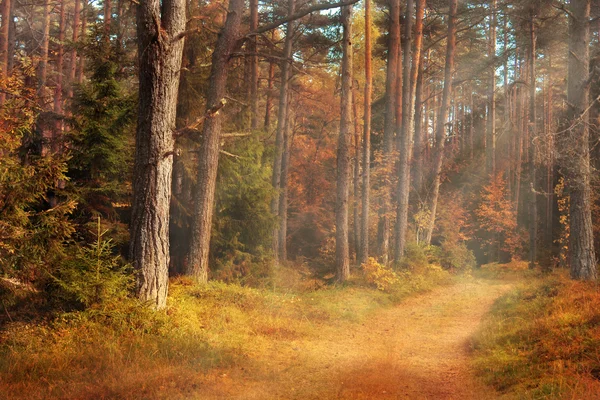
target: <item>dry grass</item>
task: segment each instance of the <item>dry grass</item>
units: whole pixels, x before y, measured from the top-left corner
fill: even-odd
[[[401,294],[387,294],[356,281],[341,287],[326,287],[310,278],[306,279],[291,270],[280,271],[275,289],[255,289],[219,283],[198,286],[185,279],[172,281],[168,311],[161,313],[153,313],[132,303],[124,304],[113,310],[95,310],[66,314],[41,324],[13,323],[0,334],[0,398],[29,399],[88,399],[117,398],[121,399],[234,398],[244,392],[243,398],[267,399],[282,383],[278,376],[284,369],[291,380],[283,383],[288,388],[298,387],[298,393],[315,389],[309,381],[302,383],[307,374],[319,374],[324,366],[309,357],[328,343],[318,339],[325,333],[332,338],[345,334],[358,326],[375,311],[386,308],[410,294],[427,290],[440,283],[439,276],[432,278],[406,276]],[[300,350],[299,343],[310,344],[311,351]]]
[[[597,284],[571,281],[564,273],[557,273],[549,277],[532,278],[529,273],[527,283],[516,291],[507,295],[498,301],[476,340],[477,368],[486,381],[510,397],[529,399],[600,399],[600,293]]]

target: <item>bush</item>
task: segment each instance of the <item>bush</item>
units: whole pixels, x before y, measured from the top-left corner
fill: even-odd
[[[395,272],[381,264],[378,263],[375,258],[370,257],[366,263],[362,264],[362,268],[365,273],[365,277],[368,283],[375,286],[378,289],[384,291],[388,291],[395,285],[399,283],[399,277]]]

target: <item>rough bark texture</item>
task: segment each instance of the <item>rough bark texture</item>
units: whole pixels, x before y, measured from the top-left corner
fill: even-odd
[[[410,185],[410,164],[412,149],[413,114],[411,110],[411,106],[414,102],[413,91],[411,55],[412,39],[412,16],[414,12],[414,0],[407,0],[406,12],[406,16],[404,20],[403,57],[402,79],[403,83],[402,90],[402,119],[399,142],[399,160],[397,196],[396,225],[394,253],[394,261],[398,262],[404,253],[406,242],[406,235],[408,223],[408,216]],[[419,62],[417,58],[415,65]]]
[[[220,139],[222,124],[222,119],[218,112],[205,119],[202,132],[201,144],[198,157],[198,167],[194,211],[192,221],[190,248],[186,273],[200,282],[208,281],[210,243],[215,192],[220,146]],[[244,4],[244,0],[231,0],[225,24],[221,31],[212,56],[212,63],[207,96],[207,109],[217,109],[225,96],[230,56],[238,40],[239,32]]]
[[[536,122],[536,37],[534,15],[532,11],[530,21],[530,35],[529,58],[530,62],[529,69],[529,152],[529,204],[529,232],[530,236],[529,251],[529,268],[533,268],[537,259],[537,205],[536,182],[536,141],[537,135]]]
[[[281,181],[281,169],[284,144],[284,133],[288,107],[288,92],[290,76],[290,66],[292,54],[293,36],[293,22],[288,22],[286,29],[286,35],[283,58],[281,65],[281,77],[279,103],[277,126],[275,144],[275,151],[273,167],[272,183],[273,187],[277,192],[274,196],[271,203],[271,211],[275,216],[279,216],[279,192]],[[273,246],[272,246],[275,264],[279,262],[279,229],[278,224],[273,233]],[[288,14],[293,15],[295,7],[295,0],[288,0]]]
[[[397,65],[399,61],[400,31],[400,0],[392,0],[390,6],[390,26],[388,48],[388,54],[386,80],[386,95],[384,129],[384,141],[383,156],[384,168],[391,174],[391,158],[393,151],[395,124],[395,120],[397,75]],[[389,250],[390,222],[387,214],[391,199],[390,193],[386,193],[381,199],[382,204],[380,208],[378,234],[379,254],[384,265],[388,263]]]
[[[159,309],[165,307],[168,289],[169,244],[169,209],[171,194],[172,153],[174,144],[173,135],[175,124],[177,95],[184,39],[174,40],[185,28],[186,17],[184,0],[148,0],[138,5],[137,11],[137,21],[139,72],[139,104],[133,184],[132,216],[130,234],[130,258],[137,273],[137,293],[139,298]]]
[[[570,199],[570,237],[569,244],[571,272],[572,279],[597,280],[597,274],[592,221],[591,216],[590,189],[589,118],[589,32],[590,0],[572,0],[570,4],[569,34],[568,83],[567,103],[568,107],[568,142],[570,146],[568,154],[564,155]]]
[[[348,206],[350,175],[350,154],[349,149],[351,142],[352,120],[352,41],[352,6],[342,7],[342,20],[343,30],[342,49],[343,53],[342,62],[342,69],[340,130],[337,153],[337,176],[336,199],[336,276],[338,281],[342,282],[347,280],[350,274],[348,228]]]
[[[495,97],[496,81],[495,61],[496,51],[496,0],[493,0],[491,6],[492,7],[489,28],[489,44],[488,55],[490,63],[488,90],[488,115],[486,131],[486,171],[488,175],[494,175],[496,167],[496,101]]]
[[[365,0],[365,76],[364,99],[364,122],[362,163],[363,161],[362,200],[361,227],[359,257],[359,264],[368,262],[369,248],[369,219],[370,197],[370,150],[371,119],[372,85],[372,68],[371,59],[372,55],[371,32],[372,19],[371,14],[371,0]]]
[[[57,74],[54,98],[54,112],[59,115],[62,114],[63,92],[63,77],[64,55],[65,26],[66,25],[65,4],[64,0],[60,2],[59,21],[58,49],[56,63],[56,74]]]
[[[456,26],[457,0],[449,0],[450,4],[450,11],[448,25],[447,45],[444,75],[444,84],[441,102],[437,119],[436,130],[436,147],[434,165],[434,173],[433,192],[431,196],[430,205],[431,215],[426,235],[426,244],[430,245],[434,227],[440,187],[446,135],[445,130],[448,108],[452,87],[452,82],[456,41]]]

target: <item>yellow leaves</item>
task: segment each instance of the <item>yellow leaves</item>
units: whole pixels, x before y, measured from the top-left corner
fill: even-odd
[[[393,286],[399,282],[399,278],[397,274],[393,271],[385,266],[378,263],[374,258],[370,257],[366,263],[362,264],[362,267],[365,273],[366,278],[368,283],[375,285],[379,290],[384,291],[388,291]]]

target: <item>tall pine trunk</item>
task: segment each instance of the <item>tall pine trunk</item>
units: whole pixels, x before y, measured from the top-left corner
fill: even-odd
[[[177,96],[184,39],[178,36],[185,30],[186,14],[184,0],[148,0],[137,5],[138,60],[139,64],[139,101],[133,186],[132,214],[130,232],[130,258],[137,273],[137,294],[140,299],[147,302],[158,309],[165,307],[168,289],[169,244],[169,210],[171,194],[172,155],[174,143],[173,134],[175,126]]]
[[[414,0],[407,0],[406,16],[404,20],[403,63],[402,74],[403,78],[402,95],[402,119],[400,135],[398,180],[397,195],[398,202],[396,216],[396,225],[394,253],[394,261],[398,262],[404,253],[406,242],[406,235],[408,223],[408,216],[410,185],[410,163],[412,150],[413,124],[413,113],[411,107],[414,102],[414,94],[413,87],[415,87],[413,79],[411,59],[412,35],[412,24],[414,8]],[[418,64],[418,56],[415,51],[414,65]]]
[[[491,8],[492,6],[489,29],[489,36],[488,53],[490,65],[488,89],[488,115],[486,131],[486,171],[488,175],[494,175],[496,167],[496,107],[495,100],[496,78],[495,72],[496,41],[496,0],[492,0]]]
[[[530,236],[529,251],[529,268],[534,268],[537,258],[537,207],[536,176],[536,148],[537,144],[536,140],[537,136],[536,105],[536,35],[534,14],[532,10],[530,18],[530,35],[529,58],[530,62],[529,67],[529,150],[528,154],[529,162],[529,229]]]
[[[9,48],[10,24],[12,20],[11,15],[11,0],[4,0],[2,4],[1,17],[2,15],[2,24],[0,28],[0,79],[5,79],[8,77],[9,55]],[[0,106],[5,102],[6,95],[4,92],[0,92]]]
[[[274,216],[279,216],[279,205],[280,199],[279,192],[281,184],[282,161],[284,149],[284,142],[285,126],[287,118],[288,106],[288,92],[292,59],[293,34],[294,34],[293,22],[287,22],[286,35],[283,57],[281,64],[281,77],[279,103],[277,126],[276,130],[275,149],[272,177],[272,185],[276,192],[271,202],[271,211]],[[272,247],[275,265],[279,262],[279,234],[279,223],[273,231],[273,243]],[[288,15],[293,15],[295,8],[295,0],[288,0]]]
[[[589,120],[589,38],[590,0],[571,0],[570,7],[569,30],[568,85],[567,91],[568,139],[568,153],[562,155],[567,175],[567,182],[570,198],[570,235],[569,244],[571,272],[571,277],[575,279],[588,280],[597,280],[596,260],[594,246],[593,228],[591,215],[590,184]]]
[[[449,0],[450,4],[448,28],[446,56],[444,74],[444,84],[440,106],[435,130],[436,134],[436,147],[434,165],[434,173],[433,192],[431,196],[430,205],[431,215],[426,235],[426,244],[430,244],[434,228],[440,188],[446,136],[445,129],[449,103],[452,87],[452,82],[456,41],[456,24],[457,4],[458,0]]]
[[[386,96],[384,126],[383,166],[386,174],[391,174],[392,170],[392,158],[394,139],[396,112],[396,105],[397,65],[399,61],[400,31],[400,0],[392,0],[390,7],[390,26],[388,46],[388,54],[386,80]],[[379,214],[378,239],[379,250],[379,255],[383,264],[388,264],[389,251],[390,223],[388,214],[391,198],[391,192],[386,188],[383,195],[380,199],[381,203]]]
[[[350,174],[350,153],[349,148],[351,144],[352,118],[352,50],[351,42],[352,38],[352,5],[342,7],[342,24],[343,28],[341,82],[341,110],[340,129],[337,153],[337,175],[336,198],[336,277],[339,282],[347,281],[350,274],[349,252],[348,209]]]
[[[371,31],[372,20],[371,13],[371,0],[365,0],[365,77],[364,100],[364,112],[363,116],[364,120],[363,141],[362,155],[363,167],[361,217],[361,225],[359,259],[359,264],[367,263],[369,254],[369,219],[370,197],[370,150],[371,119],[372,85],[372,69],[371,60],[372,54]]]
[[[67,96],[69,100],[73,98],[75,78],[76,74],[77,64],[77,60],[78,54],[76,45],[71,50],[70,60],[68,74],[68,87]],[[77,44],[79,40],[80,19],[81,9],[80,11],[81,1],[79,0],[75,0],[74,9],[72,28],[72,43]]]
[[[204,120],[200,149],[198,157],[198,167],[194,210],[192,220],[190,247],[186,274],[193,276],[198,282],[206,282],[208,278],[210,243],[217,173],[219,159],[222,118],[217,112]],[[206,102],[207,110],[214,110],[220,107],[225,96],[230,56],[239,38],[239,32],[243,10],[244,0],[230,0],[227,17],[216,44],[212,57],[212,63]]]

